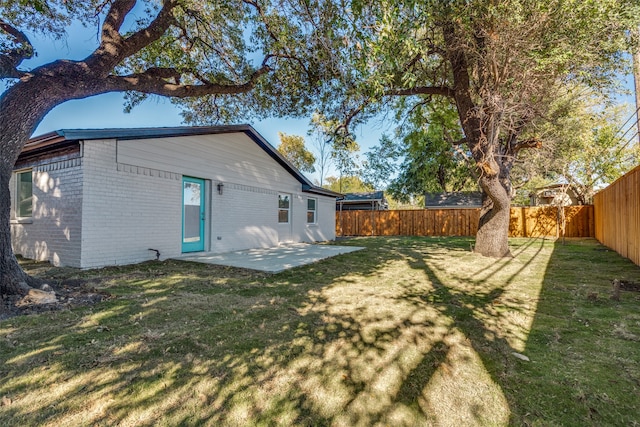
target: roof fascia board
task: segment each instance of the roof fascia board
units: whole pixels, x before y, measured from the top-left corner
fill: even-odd
[[[302,189],[303,191],[304,192],[316,194],[330,197],[334,197],[337,198],[342,196],[342,194],[320,187],[312,185],[303,185]]]
[[[179,137],[183,136],[217,134],[234,133],[244,133],[300,183],[304,192],[336,197],[340,196],[341,194],[315,186],[274,147],[251,126],[246,124],[239,125],[180,127],[152,128],[127,128],[105,129],[64,129],[51,132],[29,139],[22,151],[24,153],[37,150],[44,151],[49,147],[55,146],[65,142],[72,141],[104,139],[132,140],[139,139]]]

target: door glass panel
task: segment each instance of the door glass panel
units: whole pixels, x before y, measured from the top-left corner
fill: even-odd
[[[184,218],[183,243],[188,243],[199,242],[201,239],[201,233],[202,191],[202,185],[199,183],[185,181],[183,184],[183,199],[184,207],[183,212]]]

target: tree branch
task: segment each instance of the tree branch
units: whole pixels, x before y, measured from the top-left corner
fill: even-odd
[[[344,131],[349,134],[349,127],[351,123],[355,118],[358,115],[368,106],[371,100],[367,99],[367,100],[363,101],[359,106],[351,110],[346,116],[344,121],[338,126],[334,129],[333,133],[337,135],[340,131]]]
[[[512,148],[514,157],[521,149],[531,149],[535,148],[538,149],[542,147],[542,143],[543,142],[538,139],[534,138],[526,140],[522,141],[519,141],[514,144]]]
[[[278,45],[281,43],[276,31],[274,31],[264,10],[259,4],[257,0],[241,0],[246,4],[254,8],[260,17],[270,38]],[[293,60],[297,62],[299,66],[303,69],[306,75],[311,79],[313,78],[312,74],[302,59],[289,52],[285,46],[284,52],[276,54],[272,54],[269,56],[273,57]]]
[[[16,68],[26,59],[32,58],[34,54],[33,46],[25,34],[7,22],[0,18],[0,30],[8,34],[18,46],[0,55],[0,78],[5,78],[9,77],[16,78],[20,78],[26,74]]]
[[[135,4],[136,0],[116,0],[110,8],[102,28],[101,45],[88,57],[84,61],[88,68],[98,75],[107,76],[115,66],[127,57],[131,56],[160,38],[164,34],[174,21],[173,10],[178,4],[178,0],[164,0],[162,7],[155,18],[148,26],[137,31],[125,39],[119,32],[124,20]]]
[[[423,53],[418,53],[411,59],[407,63],[404,67],[404,70],[408,70],[414,66],[420,61],[424,58]],[[439,55],[443,57],[445,56],[445,52],[438,47],[434,46],[430,46],[428,51],[426,53],[426,57],[433,55]]]
[[[106,91],[133,91],[164,96],[181,98],[220,94],[239,94],[248,92],[253,89],[259,78],[272,70],[266,64],[253,73],[246,82],[235,84],[219,84],[206,82],[202,84],[188,85],[180,84],[181,73],[174,69],[168,68],[151,68],[145,72],[122,76],[109,75],[105,81]],[[172,78],[173,82],[167,80]]]
[[[401,96],[424,95],[438,95],[453,98],[455,97],[455,91],[447,87],[443,86],[444,87],[419,87],[403,89],[393,89],[386,92],[385,95],[392,96]]]
[[[119,32],[127,14],[130,12],[135,5],[136,1],[134,0],[116,0],[111,6],[105,18],[102,28],[102,40],[110,40],[111,38],[120,40],[121,36]]]
[[[106,58],[114,58],[119,56],[119,53],[122,49],[124,39],[119,31],[127,15],[135,5],[136,0],[116,0],[111,5],[106,15],[101,31],[101,42],[99,46],[90,57],[84,61],[92,68],[94,64],[106,67],[109,62]]]
[[[454,140],[450,135],[447,130],[448,129],[443,129],[443,134],[445,138],[451,145],[455,147],[459,147],[459,146],[467,143],[467,139],[468,138],[464,137],[458,140]]]
[[[154,20],[146,27],[134,33],[125,40],[124,50],[122,54],[122,58],[128,57],[157,40],[163,35],[170,26],[174,23],[173,10],[178,4],[179,0],[163,0],[163,6]]]

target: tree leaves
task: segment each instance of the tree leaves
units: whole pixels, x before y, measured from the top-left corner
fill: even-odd
[[[311,173],[315,172],[314,164],[316,160],[315,155],[306,149],[305,144],[304,137],[296,135],[289,135],[282,132],[278,133],[281,142],[277,148],[280,153],[293,165],[299,170],[303,172],[307,172]]]

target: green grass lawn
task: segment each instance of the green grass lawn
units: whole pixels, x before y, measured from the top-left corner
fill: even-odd
[[[470,252],[471,238],[360,238],[338,243],[363,246],[367,249],[274,275],[177,261],[153,262],[129,267],[84,271],[29,265],[38,274],[55,281],[82,278],[113,297],[96,305],[9,319],[0,322],[0,425],[94,425],[169,426],[184,425],[245,426],[262,425],[409,426],[424,425],[631,426],[640,424],[640,293],[623,291],[619,303],[610,299],[612,278],[640,281],[640,268],[591,240],[560,242],[526,239],[511,239],[513,258],[500,260],[485,258]]]

